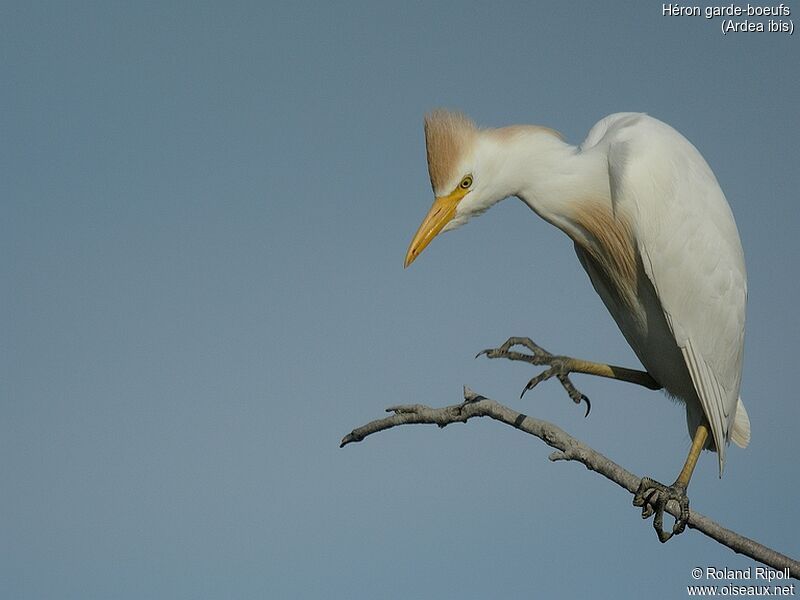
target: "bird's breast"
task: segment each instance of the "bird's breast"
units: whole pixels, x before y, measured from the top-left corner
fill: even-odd
[[[623,214],[615,214],[609,201],[585,201],[576,204],[570,216],[575,231],[568,232],[577,245],[590,259],[598,274],[604,280],[608,293],[614,296],[617,303],[624,305],[631,311],[635,310],[637,302],[637,253],[629,219]]]
[[[666,317],[655,289],[645,272],[638,253],[634,254],[634,268],[632,280],[625,279],[630,275],[609,272],[608,264],[600,261],[576,242],[575,247],[579,260],[589,276],[593,286],[614,319],[624,337],[649,374],[672,395],[686,402],[698,402],[696,393],[682,355]]]

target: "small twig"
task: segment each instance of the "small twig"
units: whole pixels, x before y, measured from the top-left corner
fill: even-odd
[[[458,422],[465,422],[471,418],[488,416],[538,438],[557,450],[548,457],[553,461],[567,460],[579,462],[634,494],[638,487],[641,479],[551,423],[522,414],[476,393],[465,386],[464,391],[465,403],[438,408],[433,408],[419,404],[390,407],[387,411],[393,414],[355,429],[341,440],[340,447],[362,440],[371,434],[405,424],[435,424],[441,427]],[[793,578],[800,579],[800,562],[722,526],[694,510],[690,510],[688,525],[737,552],[776,569],[788,569]],[[669,504],[666,511],[675,516],[680,513],[676,502]]]

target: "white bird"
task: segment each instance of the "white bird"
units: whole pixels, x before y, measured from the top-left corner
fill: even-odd
[[[750,422],[739,396],[741,377],[747,288],[743,251],[733,215],[714,174],[697,149],[675,129],[645,114],[621,113],[605,117],[592,127],[586,139],[578,147],[567,144],[557,132],[540,126],[516,126],[482,130],[460,113],[438,110],[426,116],[425,127],[428,166],[435,201],[408,248],[404,266],[409,266],[440,231],[453,230],[506,197],[518,197],[541,217],[571,237],[580,263],[647,373],[549,354],[525,338],[513,338],[488,355],[549,365],[553,368],[532,380],[526,389],[555,374],[576,402],[582,398],[566,376],[573,371],[621,379],[665,391],[685,404],[688,429],[693,442],[683,469],[671,487],[644,477],[634,500],[646,517],[655,513],[654,526],[662,542],[683,530],[688,519],[687,487],[702,448],[717,451],[721,477],[725,461],[725,450],[729,440],[744,448],[750,440]],[[661,526],[667,500],[677,499],[683,509],[669,534]],[[517,343],[533,350],[534,356],[509,351]]]

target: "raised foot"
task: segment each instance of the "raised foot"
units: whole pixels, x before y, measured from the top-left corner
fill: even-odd
[[[633,505],[642,508],[642,518],[647,518],[654,514],[653,525],[660,541],[664,543],[672,537],[683,532],[689,518],[689,500],[684,487],[676,483],[671,486],[666,486],[648,477],[643,477],[633,500]],[[663,518],[667,503],[671,500],[675,500],[680,508],[680,516],[675,519],[671,532],[664,532],[663,527]]]
[[[587,396],[579,391],[571,381],[568,375],[572,372],[571,365],[575,360],[570,357],[555,355],[547,351],[527,337],[511,337],[498,348],[484,350],[478,353],[475,358],[485,354],[489,359],[498,358],[504,358],[510,360],[527,362],[537,366],[550,366],[546,370],[531,379],[521,392],[520,397],[540,383],[549,379],[555,375],[572,400],[577,404],[585,402],[587,406],[585,416],[588,416],[591,409],[591,404]],[[530,350],[531,354],[511,350],[515,346],[522,346]]]

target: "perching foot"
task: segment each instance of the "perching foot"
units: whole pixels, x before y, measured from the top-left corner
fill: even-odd
[[[653,525],[660,541],[665,544],[673,535],[677,535],[683,532],[689,518],[689,502],[685,487],[676,483],[668,487],[648,477],[643,477],[633,500],[633,505],[642,508],[642,518],[647,518],[654,514]],[[671,532],[664,532],[663,527],[663,519],[666,506],[670,500],[674,500],[680,505],[680,516],[676,518]]]
[[[511,360],[527,362],[534,365],[550,367],[530,380],[522,391],[520,397],[540,383],[555,376],[575,403],[580,404],[583,400],[587,406],[585,416],[588,416],[591,409],[591,404],[587,396],[581,393],[574,385],[568,376],[572,371],[571,366],[576,360],[569,357],[554,355],[539,346],[528,337],[511,337],[499,348],[483,350],[477,354],[476,358],[484,354],[489,358],[505,358]],[[523,346],[532,352],[531,354],[510,350],[517,345]]]

